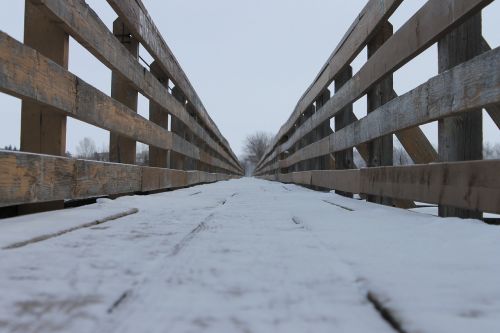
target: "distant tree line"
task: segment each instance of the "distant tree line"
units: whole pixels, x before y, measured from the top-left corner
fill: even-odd
[[[4,146],[3,150],[14,151],[18,151],[17,147],[16,146],[8,145],[9,146]]]

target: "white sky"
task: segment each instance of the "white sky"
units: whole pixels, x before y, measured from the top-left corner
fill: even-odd
[[[312,81],[346,31],[365,4],[366,0],[262,0],[246,1],[224,0],[143,0],[155,22],[189,78],[211,116],[237,155],[241,155],[243,142],[247,135],[259,130],[275,134],[291,113],[299,98]],[[110,95],[111,71],[73,40],[70,46],[70,71]],[[437,74],[437,52],[435,45],[394,74],[395,91],[401,95]],[[20,100],[0,93],[0,103],[3,113],[0,125],[0,147],[11,144],[19,147],[20,117]],[[23,34],[24,0],[0,0],[4,9],[0,13],[0,29],[21,41]],[[74,152],[78,141],[87,136],[93,138],[99,147],[108,144],[108,132],[69,118],[68,122],[67,141],[68,150]],[[496,1],[483,11],[483,35],[492,47],[499,47],[498,20],[500,13],[500,1]],[[426,0],[405,0],[390,20],[396,30],[419,8],[424,4]],[[86,0],[110,29],[116,16],[105,0]],[[500,143],[500,132],[486,114],[484,120],[484,142]],[[437,127],[435,123],[422,127],[432,143],[437,144]],[[355,105],[355,111],[359,118],[365,114],[366,99],[361,99]],[[140,96],[139,113],[148,117],[148,100]],[[363,52],[353,63],[354,71],[358,70],[366,58],[367,53]],[[141,56],[150,62],[150,56],[142,49]]]

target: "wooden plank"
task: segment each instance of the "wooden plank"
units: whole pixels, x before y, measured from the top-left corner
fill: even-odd
[[[62,156],[66,155],[66,130],[67,120],[65,115],[54,113],[50,106],[45,106],[34,103],[30,101],[22,101],[21,112],[20,150],[28,152],[48,154]],[[29,46],[35,49],[64,68],[68,68],[69,54],[69,38],[68,34],[52,21],[36,6],[25,0],[24,35],[24,43]],[[19,207],[18,211],[24,214],[34,213],[47,210],[59,209],[64,207],[64,201],[60,201],[39,205],[27,205]]]
[[[232,156],[235,162],[238,160],[232,151],[227,141],[222,135],[217,127],[206,111],[202,103],[181,67],[173,54],[164,40],[162,36],[140,0],[107,0],[120,17],[133,32],[135,37],[138,38],[154,59],[159,62],[165,72],[177,87],[178,85],[189,102],[194,106],[199,116],[212,132],[216,135],[223,145]]]
[[[333,173],[331,170],[323,171],[312,171],[312,177],[311,184],[317,186],[330,189],[339,191],[342,193],[360,193],[360,174],[359,170],[353,169],[348,170],[335,170]]]
[[[359,170],[338,170],[316,171],[291,174],[279,174],[279,181],[289,183],[296,179],[312,177],[311,184],[322,187],[356,193],[362,193],[388,197],[436,204],[440,204],[479,211],[494,213],[500,213],[500,177],[497,176],[500,169],[500,160],[489,160],[487,161],[475,161],[444,163],[437,163],[422,165],[401,166],[366,168]]]
[[[152,99],[149,104],[149,120],[158,125],[166,130],[169,128],[168,114],[163,111],[161,105],[157,104]],[[149,166],[153,167],[166,168],[170,167],[168,159],[168,151],[160,148],[157,148],[153,146],[149,146]],[[167,90],[168,88],[168,84],[169,80],[165,73],[161,69],[157,63],[158,62],[153,62],[150,66],[150,71]]]
[[[495,161],[481,161],[446,163],[397,167],[366,168],[361,170],[361,192],[429,203],[439,204],[479,211],[495,213],[500,213],[500,177],[497,176],[500,169],[500,161]]]
[[[0,151],[0,200],[0,207],[26,203],[33,203],[69,199],[79,199],[98,196],[132,192],[140,190],[140,168],[136,166],[76,160],[53,156]]]
[[[21,114],[21,150],[36,153],[42,153],[63,156],[66,154],[66,118],[63,114],[54,113],[49,106],[44,106],[27,101],[23,101]],[[69,38],[68,34],[57,25],[52,22],[39,7],[34,5],[30,1],[25,1],[24,43],[28,46],[36,50],[61,66],[67,69],[68,65]]]
[[[500,48],[496,48],[437,76],[411,91],[392,100],[363,118],[330,135],[329,153],[334,153],[351,147],[358,146],[375,138],[402,130],[407,128],[411,128],[470,110],[500,103],[500,77],[497,72],[500,65]],[[306,158],[313,158],[319,154],[326,154],[323,142],[321,147],[306,147],[302,149],[307,152]],[[306,152],[299,151],[286,159],[295,163],[301,159],[295,156]],[[312,145],[320,146],[319,142]],[[372,126],[377,123],[381,126]]]
[[[154,75],[141,66],[131,54],[107,28],[106,26],[85,2],[78,0],[61,1],[57,0],[30,0],[44,9],[47,15],[86,48],[98,59],[111,69],[122,74],[142,94],[162,107],[164,112],[168,112],[180,119],[186,125],[203,141],[234,166],[239,168],[238,163],[234,162],[229,154],[217,143],[213,140],[200,124],[193,120],[180,103],[168,93]]]
[[[367,142],[368,156],[367,167],[386,166],[393,165],[393,134],[388,134],[377,138],[371,141]],[[393,97],[393,78],[392,73],[371,87],[367,92],[367,112],[370,113],[390,101]],[[383,22],[371,40],[369,40],[367,48],[368,54],[368,58],[372,58],[376,53],[390,38],[393,34],[393,27],[388,21]],[[369,195],[367,195],[367,201],[391,206],[393,202],[391,198]],[[379,123],[373,123],[372,126],[379,126]]]
[[[442,119],[438,121],[438,140],[439,158],[440,162],[474,160],[482,160],[483,141],[482,122],[482,109],[478,108],[459,115]],[[482,53],[482,25],[481,14],[479,13],[469,19],[461,25],[441,39],[438,44],[438,65],[440,73],[450,69],[459,64],[469,60]],[[453,207],[439,206],[439,215],[443,217],[482,218],[482,213]]]
[[[128,137],[112,132],[110,132],[109,157],[111,162],[130,164],[135,164],[136,160],[136,142]],[[138,102],[138,91],[119,73],[113,70],[112,74],[111,93],[111,97],[126,106],[132,111],[137,112]],[[139,42],[131,35],[131,31],[126,27],[122,20],[118,18],[113,22],[113,33],[134,58],[137,59],[139,55]]]
[[[497,126],[499,129],[500,127],[500,104],[496,104],[498,105],[491,105],[486,108],[486,110],[493,121]],[[481,42],[482,48],[482,52],[486,52],[491,50],[491,48],[487,42],[483,37],[482,39],[482,44]]]
[[[402,0],[370,0],[352,24],[314,81],[301,98],[289,119],[282,127],[276,137],[271,146],[273,148],[284,134],[290,131],[300,115],[304,111],[306,106],[310,105],[316,98],[320,92],[324,90],[345,67],[349,65],[354,58],[359,54],[380,24],[388,19],[397,8],[401,4]]]
[[[187,183],[187,175],[185,171],[179,170],[156,168],[149,167],[147,168],[143,168],[142,173],[142,180],[141,191],[146,192],[155,191],[160,189],[164,189],[177,188],[185,187]]]
[[[0,207],[29,203],[35,203],[69,199],[75,200],[103,196],[152,191],[189,186],[202,182],[209,182],[228,179],[228,175],[209,174],[197,171],[186,172],[182,171],[121,164],[71,159],[54,156],[5,151],[0,151]]]
[[[164,149],[172,149],[184,154],[199,157],[199,150],[192,145],[184,146],[177,137],[174,144],[172,133],[149,121],[115,100],[89,85],[53,62],[31,49],[18,42],[4,33],[0,31],[0,91],[25,99],[53,107],[60,113],[64,114],[152,146]],[[237,171],[231,166],[214,158],[209,161],[228,170]]]
[[[335,170],[349,169],[353,169],[354,164],[353,157],[353,148],[348,149],[335,153]],[[353,112],[353,108],[352,103],[340,111],[338,115],[335,118],[335,131],[339,131],[341,129],[357,120]],[[335,92],[338,92],[346,82],[348,82],[352,77],[352,67],[348,65],[345,69],[338,73],[335,79]],[[347,196],[353,196],[346,193],[339,193]]]
[[[415,56],[427,48],[465,20],[478,12],[494,0],[430,0],[389,39],[342,89],[329,100],[327,104],[312,117],[298,128],[288,140],[279,150],[286,150],[321,123],[334,116],[346,106],[365,94],[370,87],[405,64]]]

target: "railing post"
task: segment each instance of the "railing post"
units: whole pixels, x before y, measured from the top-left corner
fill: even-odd
[[[201,146],[197,144],[195,136],[194,137],[193,132],[186,128],[185,133],[185,137],[187,141],[197,146],[201,153],[202,150],[203,151]],[[188,158],[187,161],[187,169],[190,170],[197,170],[198,168],[198,160],[190,158]],[[197,121],[197,115],[195,109],[192,104],[188,103],[186,106],[186,109],[194,121]],[[214,156],[211,154],[210,152],[210,156]]]
[[[351,148],[346,150],[335,153],[335,169],[339,170],[348,169],[354,169],[353,156],[353,148]],[[353,113],[353,107],[351,103],[350,105],[344,108],[335,118],[335,131],[338,131],[347,126],[355,121],[355,117]],[[352,77],[352,66],[347,66],[346,68],[339,72],[335,78],[335,92],[337,93]],[[347,197],[353,197],[354,194],[340,191],[336,191],[336,193]]]
[[[156,103],[152,100],[150,100],[149,109],[149,117],[150,121],[160,126],[166,130],[168,130],[168,115],[160,105]],[[153,146],[149,146],[149,165],[152,167],[156,167],[165,168],[169,167],[168,162],[168,151],[163,149],[158,148]],[[169,80],[167,76],[163,71],[158,63],[155,60],[150,66],[150,71],[159,81],[165,88],[167,91]]]
[[[66,116],[62,115],[53,108],[29,101],[22,100],[21,125],[20,149],[26,152],[65,156],[66,152]],[[64,68],[68,68],[69,35],[43,13],[40,7],[34,4],[29,0],[25,0],[24,44],[38,51]],[[64,201],[56,201],[51,203],[24,205],[20,207],[20,213],[31,213],[46,210],[59,209],[64,207]]]
[[[173,151],[171,151],[170,156],[170,164],[171,168],[176,169],[182,170],[186,169],[186,157],[183,155]],[[171,131],[176,134],[181,138],[185,138],[185,127],[183,123],[178,119],[172,115],[171,120]],[[185,109],[186,99],[184,95],[180,89],[176,85],[172,90],[172,96],[178,100]]]
[[[455,161],[482,160],[482,109],[477,109],[458,116],[449,117],[438,121],[438,142],[439,160],[442,162]],[[440,73],[471,59],[482,53],[482,24],[481,13],[478,13],[441,39],[438,44],[438,65]],[[482,213],[474,211],[444,206],[439,206],[439,215],[443,217],[482,218]]]
[[[393,164],[393,134],[383,136],[368,143],[368,167],[389,166]],[[393,76],[391,74],[372,87],[367,94],[367,112],[369,113],[393,99]],[[379,28],[373,37],[368,43],[368,58],[374,55],[377,50],[393,35],[393,26],[386,20]],[[389,205],[392,205],[392,200],[389,198],[370,195],[367,197],[368,201]]]
[[[313,142],[316,142],[328,136],[333,132],[330,126],[330,119],[324,122],[314,131],[315,135]],[[330,155],[325,155],[327,156],[322,156],[315,159],[313,164],[312,169],[319,170],[324,170],[331,169],[330,159]],[[316,98],[316,112],[322,108],[327,102],[330,98],[331,94],[330,90],[326,89]]]
[[[110,145],[109,149],[110,157],[110,161],[113,162],[128,164],[136,164],[136,142],[132,139],[118,135],[114,133],[110,133]],[[116,72],[112,72],[112,78],[111,97],[123,104],[132,110],[137,112],[138,100],[138,91],[120,74]],[[132,36],[130,31],[125,25],[119,17],[113,24],[113,33],[129,51],[133,56],[134,58],[138,58],[139,52],[139,42]]]
[[[301,149],[305,147],[313,142],[313,139],[315,131],[314,129],[312,132],[304,136],[299,142],[300,142],[297,150]],[[315,111],[314,105],[311,104],[304,112],[301,118],[301,124],[305,123],[314,113]],[[299,162],[299,169],[296,171],[306,171],[311,169],[311,164],[314,162],[311,160],[307,160],[305,161]]]

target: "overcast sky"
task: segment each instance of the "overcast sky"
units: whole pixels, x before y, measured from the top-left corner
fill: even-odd
[[[211,116],[238,156],[242,153],[243,141],[247,135],[259,130],[275,134],[291,113],[299,98],[315,77],[320,69],[367,1],[361,0],[261,0],[246,1],[225,0],[143,0],[152,17],[183,68]],[[72,40],[70,47],[70,71],[110,95],[111,71],[97,61],[83,48]],[[394,78],[396,93],[403,94],[437,74],[437,52],[434,46],[396,73]],[[11,144],[19,147],[20,115],[20,101],[0,92],[0,104],[3,113],[0,125],[0,146]],[[0,15],[0,29],[21,41],[23,36],[24,0],[0,0],[4,5]],[[78,141],[87,136],[93,138],[99,147],[107,145],[109,134],[105,131],[69,118],[67,136],[68,151],[74,152]],[[496,1],[483,12],[483,34],[492,47],[499,47],[498,21],[500,14],[500,1]],[[390,20],[396,31],[426,0],[405,0]],[[116,16],[105,0],[86,0],[110,29]],[[500,143],[500,133],[489,117],[484,116],[484,141]],[[423,127],[431,142],[437,143],[437,124],[430,124]],[[361,99],[355,105],[355,113],[361,118],[366,112],[366,99]],[[148,117],[148,100],[140,96],[139,113]],[[358,70],[366,58],[365,51],[353,63],[354,71]],[[141,56],[150,62],[150,56],[142,49]]]

